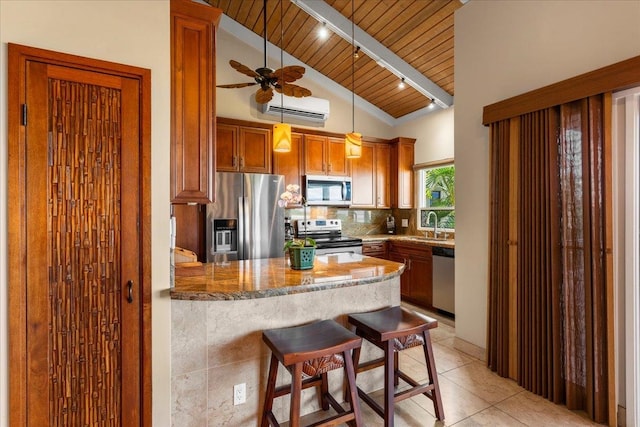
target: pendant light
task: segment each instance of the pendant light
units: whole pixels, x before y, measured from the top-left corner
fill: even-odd
[[[283,116],[283,99],[284,95],[281,87],[280,93],[281,103],[281,122],[273,125],[273,152],[290,152],[292,148],[291,139],[291,125],[284,123]],[[283,17],[282,0],[280,0],[280,23],[281,35],[280,39],[281,57],[281,62],[280,66],[281,72],[280,80],[281,84],[284,84],[283,47]],[[266,35],[267,28],[266,9],[266,0],[264,0],[264,30]]]
[[[355,45],[354,32],[354,1],[352,0],[351,3],[352,12],[351,16],[352,26],[352,49],[351,53],[352,65],[352,80],[351,84],[352,98],[352,132],[345,135],[345,152],[346,158],[360,158],[362,149],[362,134],[355,132],[355,95],[354,91],[355,73],[355,61],[358,51],[354,49]]]

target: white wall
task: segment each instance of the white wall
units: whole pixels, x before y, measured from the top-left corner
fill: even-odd
[[[169,163],[169,133],[170,109],[169,2],[165,0],[152,1],[132,0],[115,2],[106,0],[80,1],[0,0],[0,195],[0,289],[0,426],[7,425],[7,285],[6,267],[7,229],[6,216],[7,148],[7,43],[11,42],[152,69],[152,194],[152,320],[153,416],[155,425],[165,425],[170,418],[170,299],[161,293],[169,286],[168,252],[169,242],[168,226],[169,210],[169,178],[166,171]]]
[[[635,56],[640,55],[640,1],[592,0],[522,1],[473,1],[458,10],[455,16],[455,54],[456,74],[455,145],[457,209],[456,229],[456,332],[459,337],[486,348],[486,327],[489,200],[489,174],[488,129],[481,125],[483,107],[497,101]]]
[[[415,163],[417,164],[453,158],[454,154],[454,106],[444,110],[435,111],[412,121],[395,127],[396,136],[416,138],[415,151]]]
[[[217,65],[217,85],[224,84],[251,82],[251,78],[237,72],[229,64],[229,60],[233,59],[253,69],[263,66],[264,62],[263,51],[254,49],[229,33],[222,30],[218,32],[218,46],[216,55]],[[330,99],[330,116],[323,126],[316,126],[299,122],[284,119],[295,127],[312,128],[330,132],[345,133],[352,131],[352,105],[350,95],[346,100],[330,92],[322,86],[321,81],[309,76],[308,72],[296,83],[311,90],[314,97]],[[280,122],[278,116],[266,116],[258,111],[253,96],[258,87],[252,86],[247,88],[235,89],[218,89],[216,94],[217,98],[216,112],[218,116],[223,117],[270,123]],[[394,131],[393,127],[385,124],[359,108],[356,99],[355,120],[355,130],[365,136],[384,138],[392,138],[398,136]],[[268,65],[272,68],[280,68],[280,60],[273,61],[269,58]],[[274,99],[280,95],[275,92]],[[275,51],[268,50],[270,55]],[[276,51],[278,57],[280,51]]]

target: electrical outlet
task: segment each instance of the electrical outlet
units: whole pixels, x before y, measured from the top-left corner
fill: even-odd
[[[234,385],[233,392],[233,403],[234,405],[238,405],[242,404],[246,402],[246,384],[244,383],[240,383],[242,384],[238,384]]]
[[[408,219],[404,218],[402,219],[401,220],[401,226],[404,227],[408,227]]]

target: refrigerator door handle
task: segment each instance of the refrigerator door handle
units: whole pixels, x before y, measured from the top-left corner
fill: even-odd
[[[238,260],[245,259],[244,250],[245,252],[244,226],[245,216],[244,208],[245,204],[245,197],[238,197],[238,225],[237,246]]]
[[[252,255],[251,250],[249,231],[252,225],[250,221],[251,221],[251,214],[252,214],[249,203],[249,197],[241,197],[241,207],[240,214],[242,219],[243,220],[239,222],[242,224],[242,229],[239,234],[242,241],[243,250],[242,253],[242,258],[238,259],[250,259],[254,256]]]

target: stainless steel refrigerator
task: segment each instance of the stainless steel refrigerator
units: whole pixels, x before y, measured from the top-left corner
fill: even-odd
[[[270,258],[283,256],[284,234],[284,209],[278,205],[279,196],[284,192],[284,177],[280,175],[229,173],[220,172],[215,175],[216,195],[216,203],[207,205],[207,261],[219,263],[234,260]]]

